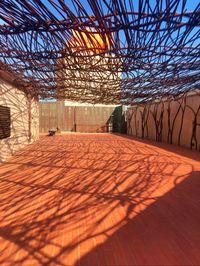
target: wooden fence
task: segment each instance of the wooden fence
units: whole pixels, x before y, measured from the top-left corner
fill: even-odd
[[[40,105],[40,133],[46,133],[49,129],[54,128],[59,128],[59,130],[69,132],[108,132],[115,131],[119,132],[121,125],[121,106],[118,107],[114,106],[84,106],[80,105],[74,106],[65,106],[64,101],[57,102],[47,102],[49,103],[41,102]]]

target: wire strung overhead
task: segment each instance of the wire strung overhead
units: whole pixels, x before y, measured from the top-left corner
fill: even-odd
[[[15,73],[24,90],[34,95],[38,95],[42,98],[52,98],[65,99],[95,103],[113,103],[134,104],[164,97],[171,97],[200,87],[200,3],[196,3],[193,10],[188,10],[188,4],[187,0],[95,0],[1,0],[0,5],[0,58],[1,62],[0,69],[4,69],[6,64],[9,70]]]

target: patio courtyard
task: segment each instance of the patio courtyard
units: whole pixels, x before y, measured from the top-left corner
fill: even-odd
[[[0,0],[0,266],[189,266],[200,266],[200,0]]]
[[[133,138],[121,135],[101,134],[72,134],[58,135],[51,137],[43,136],[37,141],[20,151],[0,166],[0,192],[1,196],[0,207],[0,265],[114,265],[200,265],[200,233],[199,229],[200,219],[200,188],[199,184],[200,172],[200,153],[184,148],[147,141],[142,142]]]

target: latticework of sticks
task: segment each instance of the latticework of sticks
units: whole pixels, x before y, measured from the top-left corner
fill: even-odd
[[[196,2],[196,7],[188,11],[188,2],[184,0],[139,0],[135,1],[129,0],[46,0],[1,0],[0,5],[0,59],[2,63],[0,69],[4,69],[6,64],[9,70],[15,73],[19,80],[23,89],[33,95],[38,95],[42,98],[48,98],[69,99],[79,101],[85,101],[93,103],[112,103],[133,104],[145,102],[164,97],[169,97],[195,89],[199,88],[200,66],[200,3]]]

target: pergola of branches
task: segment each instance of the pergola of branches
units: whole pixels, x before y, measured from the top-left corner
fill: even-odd
[[[141,103],[164,97],[170,97],[199,88],[200,66],[200,3],[192,10],[187,10],[187,0],[104,0],[1,0],[0,5],[0,58],[1,62],[0,69],[4,69],[7,65],[7,70],[15,73],[22,88],[32,95],[38,95],[42,98],[59,98],[96,103],[117,103],[130,104]]]

